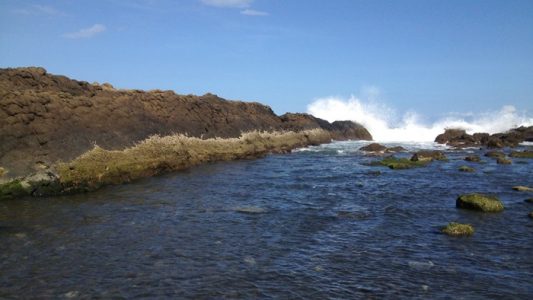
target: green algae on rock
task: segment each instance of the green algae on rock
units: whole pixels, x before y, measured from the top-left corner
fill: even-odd
[[[0,184],[0,200],[7,200],[11,199],[30,195],[30,191],[25,187],[21,181],[17,179],[6,183]]]
[[[457,198],[456,203],[456,207],[466,209],[476,210],[486,212],[500,212],[504,210],[504,205],[497,197],[483,194],[475,193],[467,194],[461,195]]]
[[[371,165],[374,166],[386,166],[390,168],[391,169],[408,169],[420,167],[423,167],[429,164],[430,160],[420,161],[416,161],[410,160],[406,158],[398,158],[391,156],[392,157],[387,157],[379,161],[372,162]]]
[[[533,151],[529,150],[525,150],[523,151],[512,151],[509,156],[515,158],[533,158]]]
[[[475,169],[471,167],[465,166],[460,166],[458,170],[462,172],[475,172]]]
[[[474,233],[474,229],[472,225],[468,224],[464,224],[453,222],[452,222],[447,225],[441,229],[441,232],[448,235],[453,236],[469,236],[473,234]]]
[[[422,150],[424,151],[419,151],[414,154],[411,158],[411,161],[425,161],[442,160],[447,160],[447,158],[443,152],[441,151],[436,150],[430,151]]]

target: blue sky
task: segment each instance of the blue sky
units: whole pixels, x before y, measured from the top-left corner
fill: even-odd
[[[306,111],[306,106],[318,98],[336,96],[379,94],[379,100],[400,111],[414,110],[426,116],[438,117],[448,112],[463,112],[497,110],[504,105],[513,105],[520,111],[533,111],[533,1],[419,0],[390,1],[324,0],[180,0],[32,1],[0,0],[0,68],[32,65],[45,67],[49,72],[87,81],[109,82],[119,88],[170,89],[182,94],[202,94],[211,92],[225,98],[260,102],[270,105],[276,113]]]

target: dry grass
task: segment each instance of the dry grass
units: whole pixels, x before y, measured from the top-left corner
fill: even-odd
[[[87,188],[91,189],[108,184],[117,184],[130,181],[134,179],[151,176],[168,171],[184,169],[205,162],[229,160],[258,157],[271,152],[282,152],[289,151],[295,148],[329,142],[331,138],[330,133],[321,129],[314,129],[300,132],[248,132],[237,138],[220,139],[222,138],[204,139],[189,137],[181,134],[161,137],[153,136],[139,143],[133,147],[118,151],[111,151],[103,149],[98,146],[70,162],[60,164],[56,167],[61,183],[66,186]]]

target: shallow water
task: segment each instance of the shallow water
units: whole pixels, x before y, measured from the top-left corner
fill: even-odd
[[[475,299],[498,298],[531,299],[533,294],[533,220],[527,217],[533,206],[523,200],[533,195],[511,190],[514,185],[533,186],[532,161],[515,159],[513,166],[497,165],[493,159],[482,157],[483,164],[464,162],[464,156],[479,150],[447,151],[450,162],[435,162],[426,168],[402,170],[365,166],[373,158],[356,151],[363,142],[341,142],[307,149],[284,155],[272,155],[262,159],[209,164],[186,171],[107,188],[88,194],[63,197],[0,202],[0,298],[131,298],[135,297],[158,298],[338,298],[343,299],[366,298]],[[478,191],[497,194],[504,203],[506,210],[496,215],[455,209],[455,200],[458,194]],[[477,229],[473,237],[455,238],[439,234],[439,228],[451,221],[470,223]],[[476,173],[457,172],[460,165],[474,166]],[[402,145],[414,149],[433,145]]]

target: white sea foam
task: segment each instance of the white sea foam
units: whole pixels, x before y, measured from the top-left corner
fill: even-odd
[[[533,117],[517,111],[514,106],[508,105],[495,112],[485,112],[474,115],[469,113],[467,117],[452,116],[443,118],[431,124],[424,124],[418,114],[412,111],[405,113],[399,122],[394,122],[394,110],[383,104],[379,104],[373,98],[364,101],[352,95],[350,98],[334,97],[321,98],[308,105],[307,112],[315,116],[329,121],[344,120],[353,120],[365,126],[370,132],[376,141],[385,142],[432,142],[437,135],[444,132],[445,128],[458,128],[465,129],[467,133],[484,132],[491,133],[503,132],[509,129],[523,125],[528,126],[533,125]]]

